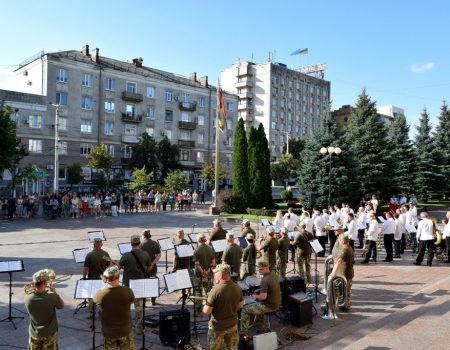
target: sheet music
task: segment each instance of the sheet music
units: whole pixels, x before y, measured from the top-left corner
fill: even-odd
[[[192,233],[188,234],[188,236],[192,243],[198,243],[198,238],[197,240],[198,233]]]
[[[378,216],[378,220],[382,223],[384,223],[386,221],[382,216]]]
[[[160,247],[161,251],[165,251],[169,250],[174,249],[174,245],[172,239],[170,238],[165,238],[163,239],[159,239],[157,240]]]
[[[271,224],[269,220],[267,219],[261,219],[261,224],[264,226],[271,226]]]
[[[335,220],[330,220],[328,223],[331,228],[333,229],[335,227],[339,226],[338,222]]]
[[[96,292],[104,287],[104,284],[102,280],[78,280],[76,286],[74,299],[91,299]]]
[[[192,257],[194,252],[194,251],[191,245],[189,244],[181,244],[183,245],[179,245],[175,246],[175,248],[177,255],[179,258],[188,257]]]
[[[99,231],[90,231],[87,233],[89,240],[91,243],[95,241],[94,240],[95,238],[99,238],[103,241],[106,241],[106,238],[104,232],[101,230],[97,230]]]
[[[240,247],[244,249],[248,246],[248,244],[245,238],[246,237],[238,237]]]
[[[406,229],[408,233],[416,233],[417,231],[417,230],[414,225],[408,224],[406,226],[405,224],[405,229]]]
[[[23,262],[22,260],[12,260],[8,261],[0,261],[0,272],[13,272],[24,271],[24,267]]]
[[[189,271],[186,269],[182,269],[184,270],[178,270],[174,273],[166,274],[164,274],[164,278],[168,293],[169,292],[170,293],[181,289],[185,289],[192,288],[192,283],[189,275]]]
[[[88,253],[92,251],[92,248],[81,248],[79,249],[74,249],[72,253],[73,253],[73,256],[76,263],[84,263],[86,257]]]
[[[214,252],[218,253],[219,252],[223,252],[227,246],[227,242],[226,239],[221,240],[211,241],[212,246],[214,250]]]
[[[135,298],[140,298],[159,297],[159,278],[148,278],[146,279],[130,279],[130,287],[133,291]]]
[[[324,250],[320,243],[319,243],[318,239],[314,239],[314,240],[309,241],[310,244],[316,254]]]
[[[122,255],[127,252],[130,252],[132,249],[131,243],[118,243],[118,248],[121,255]]]

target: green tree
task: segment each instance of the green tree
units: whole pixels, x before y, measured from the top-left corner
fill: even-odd
[[[157,152],[158,154],[158,146],[156,142],[153,137],[149,136],[146,132],[142,134],[142,139],[140,143],[132,147],[132,156],[129,164],[133,167],[140,169],[144,166],[146,167],[147,171],[151,172],[155,175],[158,169]]]
[[[294,159],[301,160],[301,154],[305,148],[306,141],[305,140],[290,138],[289,141],[289,152],[287,153],[292,154],[292,155]],[[283,154],[286,154],[287,143],[283,147]]]
[[[407,124],[405,116],[401,115],[393,123],[388,132],[388,140],[391,147],[390,148],[391,156],[395,161],[393,170],[391,174],[391,182],[394,193],[403,193],[408,194],[412,192],[413,186],[412,180],[415,168],[414,164],[415,154],[409,135],[409,127]]]
[[[204,181],[212,187],[214,188],[215,182],[215,168],[214,166],[207,163],[204,163],[201,170],[201,175]],[[228,173],[225,167],[221,164],[219,164],[219,182],[220,182],[225,179],[228,175]]]
[[[181,169],[182,167],[179,161],[179,149],[177,145],[171,144],[167,137],[165,137],[157,144],[157,161],[160,165],[158,182],[162,183],[166,176],[170,170]]]
[[[271,175],[273,180],[284,184],[285,186],[285,181],[286,177],[297,177],[299,173],[300,167],[300,160],[295,158],[294,158],[293,154],[289,153],[290,154],[283,154],[277,162],[271,165]]]
[[[435,136],[437,147],[442,153],[442,160],[441,171],[446,177],[446,179],[442,185],[442,191],[446,196],[448,198],[450,194],[450,111],[447,104],[444,99],[441,106],[439,118],[439,123],[436,128]]]
[[[111,154],[108,153],[104,144],[100,144],[92,149],[90,153],[86,157],[88,161],[88,166],[98,170],[100,174],[100,178],[98,183],[103,187],[103,182],[105,188],[108,189],[109,185],[109,180],[108,173],[111,168],[113,161]]]
[[[260,148],[259,135],[257,129],[252,126],[249,133],[248,142],[248,173],[252,175],[249,176],[250,194],[250,198],[248,202],[248,206],[254,207],[263,206],[262,204],[261,206],[262,184],[264,180],[262,172],[264,171],[261,163],[263,155],[262,156]]]
[[[75,185],[82,182],[85,179],[82,175],[82,168],[80,164],[79,163],[75,163],[67,167],[67,181],[70,185],[70,189],[72,189],[73,185]]]
[[[386,129],[380,121],[378,116],[375,102],[371,101],[364,88],[362,92],[359,96],[354,110],[351,116],[346,133],[346,139],[353,152],[357,164],[356,173],[358,181],[358,185],[355,189],[359,196],[364,196],[375,193],[381,198],[386,197],[391,190],[390,185],[390,180],[392,173],[390,168],[391,164],[389,153],[390,148],[386,139]]]
[[[135,169],[133,172],[133,178],[134,180],[128,184],[128,188],[133,191],[147,191],[152,187],[153,181],[153,173],[146,170],[145,166],[144,166],[140,169]]]
[[[442,157],[441,150],[436,147],[437,145],[431,133],[431,128],[429,116],[427,110],[424,108],[420,118],[419,125],[417,128],[417,134],[415,138],[415,145],[417,153],[417,156],[415,164],[416,169],[415,184],[415,193],[417,194],[418,198],[426,202],[431,198],[437,198],[443,195],[441,192],[445,178],[441,171]]]
[[[273,204],[271,190],[272,181],[270,173],[270,151],[268,141],[265,132],[264,127],[261,122],[258,127],[259,141],[259,149],[262,155],[261,159],[262,177],[261,192],[262,190],[261,202],[261,206],[267,207]]]
[[[171,191],[180,191],[187,188],[187,179],[183,172],[182,171],[178,169],[179,170],[170,170],[167,175],[165,179],[165,187]]]
[[[241,117],[238,121],[236,128],[233,149],[233,193],[236,197],[237,205],[236,210],[241,211],[247,208],[250,194],[249,174],[248,165],[248,154],[247,139],[244,127],[244,122]]]

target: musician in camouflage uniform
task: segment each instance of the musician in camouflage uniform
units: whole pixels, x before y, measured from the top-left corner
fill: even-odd
[[[195,271],[196,277],[194,283],[195,290],[196,296],[202,296],[204,292],[205,296],[212,288],[212,271],[216,264],[215,256],[213,250],[210,246],[206,244],[206,238],[204,234],[201,233],[197,235],[198,246],[195,250],[193,256],[193,261],[195,265]],[[196,299],[194,304],[200,316],[202,312],[203,304],[201,300]]]
[[[207,245],[211,245],[211,241],[222,240],[226,239],[226,235],[227,231],[222,227],[221,222],[218,218],[213,221],[213,228],[210,234]],[[215,257],[216,263],[221,263],[223,252],[219,252],[215,254]]]
[[[208,294],[206,305],[202,308],[205,315],[211,315],[208,326],[208,334],[207,341],[209,350],[220,350],[225,342],[225,349],[236,349],[238,341],[237,314],[239,309],[243,307],[244,301],[242,291],[238,285],[231,280],[231,270],[229,264],[221,264],[214,269],[215,285]]]
[[[25,306],[29,314],[30,319],[29,330],[29,341],[28,350],[58,350],[58,327],[56,313],[56,309],[63,309],[65,303],[56,292],[54,285],[48,286],[49,291],[46,290],[49,279],[47,270],[40,270],[33,275],[33,281],[35,289],[33,292],[25,297]]]
[[[261,240],[260,243],[260,250],[264,251],[264,257],[263,255],[264,260],[268,262],[270,271],[272,272],[276,272],[276,255],[278,247],[278,242],[276,238],[274,237],[275,235],[275,231],[273,227],[269,227],[266,229],[267,233],[267,237],[265,240]]]
[[[141,245],[141,249],[149,254],[151,262],[150,270],[146,276],[150,278],[155,278],[157,275],[157,264],[160,259],[161,255],[161,250],[159,244],[155,241],[151,239],[151,233],[150,229],[145,229],[142,233]],[[151,301],[152,306],[155,306],[156,302],[156,298],[152,296]]]
[[[281,237],[278,241],[277,258],[277,271],[279,276],[284,278],[286,276],[286,272],[288,260],[288,250],[290,245],[290,241],[288,236],[287,235],[287,228],[282,228],[280,232],[281,233]]]
[[[306,231],[306,225],[302,223],[299,226],[299,232],[296,237],[292,244],[296,246],[297,252],[298,273],[301,278],[306,279],[307,283],[312,283],[311,272],[311,247],[309,241],[314,239],[312,233]]]

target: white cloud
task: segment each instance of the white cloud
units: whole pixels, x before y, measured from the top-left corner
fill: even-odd
[[[411,71],[415,73],[421,73],[433,70],[434,68],[434,63],[432,62],[426,62],[428,63],[416,64],[412,64],[411,67]]]

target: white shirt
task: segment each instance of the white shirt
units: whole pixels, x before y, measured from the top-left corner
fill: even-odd
[[[434,240],[433,223],[431,219],[426,218],[421,220],[418,224],[416,236],[417,240],[425,241],[426,240]]]
[[[403,231],[401,221],[400,223],[400,218],[395,220],[396,224],[396,230],[394,236],[394,240],[401,240],[402,235]]]
[[[383,235],[388,234],[395,234],[396,230],[396,222],[391,218],[387,219],[382,225],[381,231]]]
[[[339,215],[335,210],[333,213],[332,211],[328,219],[329,222],[337,221],[339,219]]]
[[[357,235],[358,237],[357,230],[357,226],[355,220],[352,220],[348,222],[348,233],[349,239],[353,240],[357,240]]]
[[[325,221],[323,219],[320,215],[317,215],[314,221],[314,223],[316,230],[315,235],[318,237],[325,236],[326,234],[326,232],[324,230]]]
[[[402,234],[406,232],[405,226],[406,224],[406,213],[401,213],[399,216],[398,223],[397,223],[399,226],[400,234]]]
[[[443,233],[442,238],[444,239],[448,237],[450,237],[450,219],[449,221],[445,226],[443,230]]]
[[[377,241],[379,229],[378,223],[376,219],[373,219],[369,221],[369,227],[367,232],[368,236],[368,239],[372,241]]]
[[[313,231],[313,229],[314,221],[312,220],[308,217],[309,218],[305,218],[304,217],[303,222],[306,226],[306,231],[310,232],[311,234]]]
[[[296,221],[293,220],[292,217],[289,219],[285,218],[284,223],[284,227],[290,232],[294,231],[296,226]]]
[[[411,219],[411,224],[415,226],[418,224],[417,208],[415,206],[408,211],[409,213],[410,211]]]
[[[374,210],[375,211],[376,211],[379,203],[377,199],[373,199],[370,201]]]
[[[292,212],[291,214],[290,212],[290,218],[294,223],[295,221],[296,226],[298,224],[299,218],[297,214],[296,216],[296,214]]]
[[[367,214],[364,212],[362,212],[358,214],[357,221],[358,225],[358,229],[365,229],[368,218],[367,219]]]
[[[283,217],[276,217],[274,221],[273,220],[272,225],[280,229],[283,228],[285,220]]]

